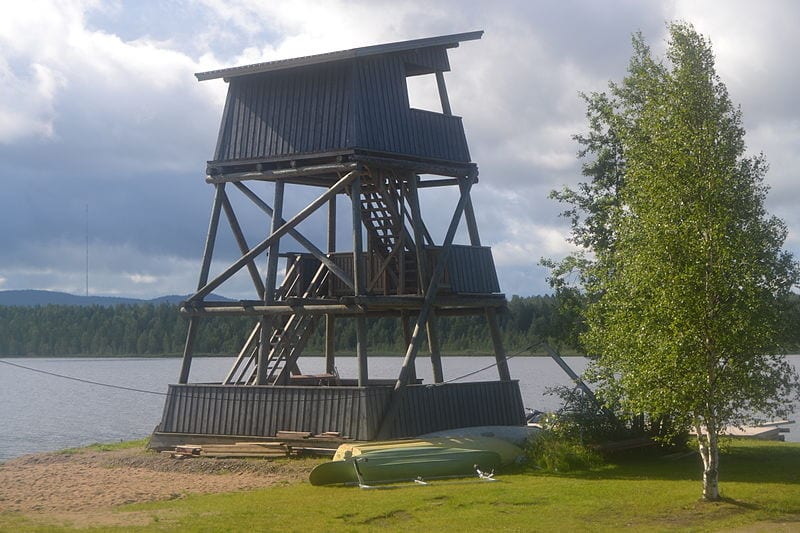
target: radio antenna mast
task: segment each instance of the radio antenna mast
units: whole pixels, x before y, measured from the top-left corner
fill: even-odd
[[[88,298],[89,294],[89,207],[88,202],[85,207],[85,294]]]

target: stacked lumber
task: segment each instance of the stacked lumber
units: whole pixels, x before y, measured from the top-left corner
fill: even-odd
[[[178,458],[203,457],[226,458],[254,458],[287,457],[291,452],[291,448],[280,442],[240,442],[233,444],[209,444],[199,445],[187,444],[176,446],[174,452],[170,452],[173,457]]]

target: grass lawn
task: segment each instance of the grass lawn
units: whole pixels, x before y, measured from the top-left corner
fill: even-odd
[[[278,531],[285,532],[394,531],[613,531],[624,529],[635,531],[800,531],[800,444],[747,441],[734,441],[727,445],[721,460],[721,490],[725,500],[715,503],[701,503],[700,460],[696,455],[675,460],[640,453],[621,456],[595,471],[559,475],[524,471],[500,474],[497,482],[462,480],[434,482],[427,486],[397,485],[371,490],[348,487],[313,487],[306,482],[241,493],[192,496],[177,500],[120,507],[118,512],[149,516],[151,521],[148,527],[105,529],[111,531]],[[22,517],[0,514],[0,531],[13,529],[52,531],[57,529],[36,529]]]

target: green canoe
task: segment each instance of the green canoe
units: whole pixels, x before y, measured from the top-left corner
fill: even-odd
[[[339,446],[333,458],[334,461],[341,460],[362,455],[368,455],[379,451],[404,449],[408,448],[454,449],[481,450],[495,452],[500,456],[502,465],[507,465],[516,462],[523,453],[522,449],[504,440],[492,437],[478,436],[444,437],[443,436],[385,441],[377,441],[354,443],[345,443]]]
[[[428,446],[412,447],[378,450],[341,460],[328,462],[317,466],[310,474],[311,485],[352,484],[374,484],[436,479],[476,475],[476,466],[483,471],[491,471],[501,465],[500,454],[491,451],[454,448],[439,448]]]

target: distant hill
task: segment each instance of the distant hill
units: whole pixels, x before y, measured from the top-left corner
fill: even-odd
[[[84,306],[91,306],[96,305],[105,306],[167,303],[176,305],[186,299],[189,295],[168,295],[150,299],[143,299],[109,296],[83,296],[54,291],[38,290],[6,290],[0,292],[0,306],[16,306],[27,307],[51,305]],[[227,298],[212,294],[206,299],[214,301],[231,301]]]

